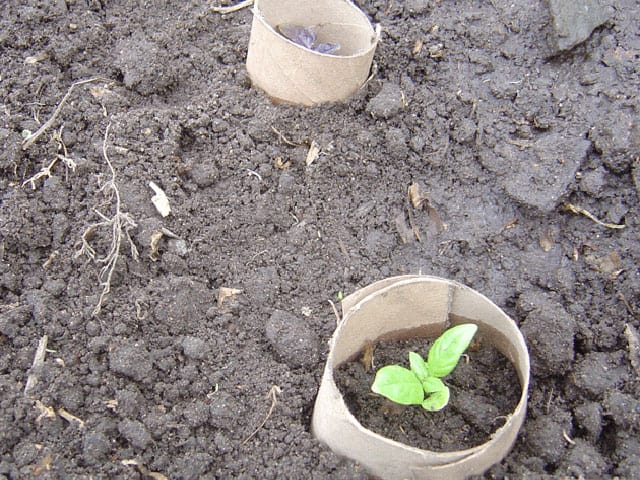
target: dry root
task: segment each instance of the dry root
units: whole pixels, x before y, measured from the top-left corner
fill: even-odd
[[[110,218],[94,208],[95,213],[100,217],[101,221],[91,224],[84,232],[81,238],[81,248],[76,254],[76,258],[83,255],[100,264],[104,264],[99,274],[100,285],[102,289],[99,300],[93,311],[93,315],[99,314],[106,298],[110,291],[112,278],[119,258],[123,237],[129,243],[131,255],[137,262],[139,258],[139,253],[129,233],[131,229],[137,226],[133,218],[126,212],[122,211],[120,194],[116,182],[116,174],[107,152],[108,132],[111,125],[107,125],[103,142],[103,156],[111,172],[111,178],[101,186],[101,191],[110,196],[110,200],[114,205],[115,213]],[[91,245],[89,240],[95,230],[105,228],[111,229],[111,243],[107,254],[102,257],[97,256],[96,251]]]

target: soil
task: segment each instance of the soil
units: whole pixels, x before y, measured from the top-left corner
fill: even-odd
[[[468,449],[485,443],[493,433],[504,424],[505,417],[515,411],[521,392],[518,388],[517,372],[508,360],[496,349],[488,345],[479,344],[471,348],[453,372],[443,380],[450,389],[451,395],[449,404],[439,412],[428,412],[419,406],[406,406],[395,404],[379,396],[370,394],[377,369],[385,365],[400,365],[409,369],[408,352],[417,352],[425,358],[433,341],[428,339],[403,340],[379,342],[372,353],[376,368],[364,368],[371,366],[361,358],[357,361],[345,363],[335,371],[336,382],[350,411],[365,428],[405,444],[431,451],[452,451]]]
[[[2,0],[0,42],[0,479],[37,478],[67,479],[214,478],[367,478],[362,468],[324,448],[310,434],[310,416],[336,318],[328,301],[390,275],[424,273],[457,280],[487,295],[521,324],[532,355],[533,373],[527,421],[511,454],[487,473],[485,478],[604,477],[640,478],[640,383],[632,345],[640,324],[639,164],[640,6],[635,0],[612,0],[611,18],[571,51],[550,56],[550,13],[544,0],[359,1],[367,16],[384,26],[375,77],[347,103],[307,108],[274,104],[250,84],[244,65],[251,21],[249,8],[225,16],[211,11],[207,1],[140,0]],[[97,77],[104,79],[76,85],[47,131],[25,150],[22,135],[44,126],[74,82]],[[172,213],[162,218],[152,203],[151,180],[166,192]],[[119,254],[103,299],[105,259],[113,245]],[[415,209],[406,196],[413,182],[429,197]],[[321,155],[308,167],[304,160],[311,140],[320,145]],[[28,180],[57,158],[49,176]],[[129,235],[113,237],[114,225]],[[46,349],[35,355],[46,335]]]

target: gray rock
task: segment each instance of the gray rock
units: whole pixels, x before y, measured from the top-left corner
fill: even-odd
[[[553,34],[552,43],[552,47],[555,53],[570,49],[586,40],[590,36],[594,29],[608,20],[611,13],[610,7],[603,5],[602,0],[548,0],[552,19]]]
[[[623,429],[629,430],[633,428],[640,430],[640,400],[631,395],[615,391],[607,395],[605,399],[605,405],[606,413],[612,417],[616,425]]]
[[[606,171],[603,167],[599,167],[599,168],[586,172],[581,176],[580,185],[580,189],[584,192],[592,196],[597,198],[600,194],[605,183],[605,175]]]
[[[83,456],[86,462],[91,465],[98,464],[104,461],[111,451],[111,444],[108,437],[103,432],[89,431],[84,435],[82,445]]]
[[[640,479],[640,457],[637,452],[640,452],[640,440],[636,434],[619,430],[615,440],[616,450],[616,454],[619,458],[614,473],[624,480],[636,480]]]
[[[409,13],[414,14],[422,14],[427,12],[431,6],[432,0],[406,0],[406,5],[405,7]]]
[[[386,149],[392,159],[400,161],[404,161],[407,157],[409,153],[408,140],[406,134],[402,129],[392,127],[387,129],[385,136]]]
[[[154,314],[157,320],[163,322],[171,335],[180,335],[188,332],[187,324],[182,319],[187,318],[205,318],[207,309],[216,302],[214,291],[198,280],[191,277],[171,276],[168,282],[157,282],[154,286],[162,294],[162,298],[154,307]]]
[[[632,169],[632,176],[635,187],[639,197],[640,195],[640,159],[636,161],[635,161],[633,166]]]
[[[604,164],[613,171],[619,173],[626,172],[637,155],[640,148],[640,115],[627,111],[620,111],[616,110],[597,118],[596,123],[589,133],[589,138],[593,141],[595,149],[601,153]]]
[[[237,418],[240,418],[244,409],[241,403],[230,394],[225,392],[218,392],[213,397],[209,409],[209,422],[213,427],[231,430],[237,427]]]
[[[171,478],[177,478],[185,480],[197,480],[201,478],[205,472],[209,469],[209,465],[213,462],[213,458],[210,454],[203,452],[189,452],[175,461],[171,468],[170,467]]]
[[[123,437],[136,449],[145,449],[152,439],[145,425],[138,421],[126,419],[118,424],[118,430]]]
[[[22,441],[15,446],[13,450],[13,458],[16,464],[20,468],[35,462],[36,458],[38,457],[39,451],[38,447],[34,443],[27,441]]]
[[[12,168],[17,167],[22,157],[22,151],[21,144],[23,139],[20,134],[11,130],[3,128],[0,128],[0,145],[4,145],[0,152],[0,168],[1,168],[9,172]]]
[[[209,354],[209,350],[207,345],[205,341],[199,338],[191,336],[186,336],[182,339],[181,344],[184,354],[189,358],[197,360],[201,360]]]
[[[199,188],[205,188],[210,186],[217,182],[220,176],[218,168],[212,162],[195,162],[189,172],[190,177],[196,184]]]
[[[201,401],[195,401],[185,406],[183,413],[183,415],[187,423],[192,427],[196,427],[200,426],[204,424],[209,420],[210,412],[210,406],[205,403]]]
[[[314,366],[318,363],[319,357],[319,344],[318,339],[314,333],[306,324],[302,318],[287,312],[281,311],[275,311],[268,320],[266,324],[266,336],[274,350],[278,359],[286,363],[293,368]]]
[[[140,416],[142,407],[145,405],[145,399],[141,393],[133,383],[124,389],[116,391],[116,399],[118,403],[118,413],[129,418],[135,418]]]
[[[174,65],[166,51],[157,44],[147,39],[141,34],[136,33],[130,37],[120,40],[116,46],[116,58],[115,63],[122,71],[125,85],[143,95],[149,95],[161,92],[177,82],[177,74],[174,70]]]
[[[602,430],[602,417],[603,413],[601,405],[596,402],[587,402],[574,408],[574,417],[577,427],[585,431],[588,438],[595,443],[599,436]]]
[[[493,430],[493,426],[487,423],[487,418],[497,418],[500,414],[499,409],[488,401],[485,397],[477,395],[468,392],[464,395],[461,395],[455,399],[456,408],[463,416],[468,423],[479,429],[484,430],[487,435],[491,434]]]
[[[400,86],[396,84],[387,82],[383,86],[379,93],[369,101],[366,107],[366,112],[375,118],[379,118],[388,119],[396,115],[404,108],[403,95]]]
[[[543,137],[532,146],[533,154],[528,160],[517,165],[513,165],[513,171],[504,177],[505,190],[513,198],[523,204],[538,208],[543,211],[550,212],[554,210],[561,197],[567,193],[568,187],[573,180],[578,169],[585,158],[591,143],[587,140],[576,135],[567,136],[563,133],[552,133]]]
[[[577,329],[577,324],[573,317],[567,313],[560,303],[556,302],[548,296],[540,294],[541,295],[523,295],[519,301],[526,311],[532,307],[521,328],[522,332],[526,339],[532,358],[532,367],[534,374],[542,376],[563,374],[572,367],[575,353],[574,348],[574,339]]]
[[[588,354],[579,362],[574,370],[574,377],[577,386],[594,396],[599,396],[610,390],[614,389],[623,382],[626,372],[625,368],[620,366],[624,364],[620,354],[601,352],[593,352]]]
[[[564,478],[597,478],[601,476],[602,472],[606,471],[607,463],[599,452],[593,446],[582,439],[577,438],[569,449],[569,451],[559,468],[555,473],[558,474],[568,475]]]
[[[114,348],[109,354],[109,365],[111,371],[131,378],[137,381],[141,381],[148,376],[153,366],[149,353],[144,345],[136,343],[131,343]]]
[[[558,412],[554,414],[542,416],[527,422],[526,429],[526,440],[529,450],[548,463],[557,463],[566,456],[567,443],[563,436],[563,432],[571,432],[571,416],[565,412]]]

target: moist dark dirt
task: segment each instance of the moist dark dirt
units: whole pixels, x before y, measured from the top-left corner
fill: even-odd
[[[483,444],[489,439],[490,435],[503,425],[506,417],[514,411],[521,395],[517,373],[509,361],[493,347],[479,344],[471,348],[452,374],[443,379],[451,391],[450,403],[440,412],[428,412],[419,406],[404,406],[395,404],[377,395],[372,394],[370,388],[373,383],[377,369],[385,365],[400,365],[409,369],[408,352],[417,352],[425,358],[433,341],[426,339],[379,342],[372,353],[375,369],[363,360],[345,363],[335,371],[336,382],[351,412],[365,428],[405,444],[431,451],[451,451],[462,450]]]
[[[365,478],[361,467],[336,456],[310,435],[310,416],[336,318],[328,301],[390,275],[424,273],[457,280],[487,295],[521,325],[532,355],[533,372],[528,417],[512,452],[485,478],[640,477],[639,405],[640,383],[631,362],[627,327],[640,328],[639,103],[640,6],[633,0],[614,0],[610,19],[571,51],[550,57],[550,11],[543,0],[359,1],[367,16],[384,26],[374,78],[348,102],[307,109],[273,103],[251,86],[244,67],[251,17],[249,8],[224,16],[211,12],[205,1],[3,0],[0,33],[0,478],[113,479],[145,478],[151,472],[173,479],[254,478]],[[127,228],[100,312],[95,315],[116,220]],[[74,82],[97,77],[104,79],[76,86],[46,133],[24,151],[22,134],[44,125]],[[165,191],[173,211],[165,219],[154,209],[150,180]],[[413,208],[406,195],[413,182],[429,196],[422,210]],[[320,145],[320,156],[308,167],[304,160],[311,140]],[[46,336],[48,342],[39,366],[32,368],[38,344]],[[57,158],[49,177],[28,180]],[[93,259],[81,251],[83,235],[95,252]],[[105,144],[115,179],[102,151]],[[228,288],[242,291],[224,298]]]

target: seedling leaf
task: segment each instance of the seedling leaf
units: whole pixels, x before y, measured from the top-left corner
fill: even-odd
[[[422,403],[424,398],[424,393],[422,384],[414,372],[398,365],[390,365],[382,368],[377,372],[374,382],[371,388],[373,392],[381,395],[396,403],[404,405],[418,405]]]
[[[477,325],[473,324],[461,324],[446,331],[434,342],[428,354],[428,358],[427,362],[429,373],[433,376],[441,378],[449,374],[456,366],[460,358],[469,345],[477,330]]]
[[[439,391],[432,394],[421,403],[422,407],[426,410],[434,412],[443,409],[448,403],[450,395],[450,390],[443,383],[444,389]]]
[[[423,380],[422,385],[425,393],[431,394],[439,392],[447,389],[446,385],[437,377],[428,377],[427,379]]]
[[[418,354],[414,352],[409,352],[409,359],[411,371],[416,375],[421,382],[423,382],[429,377],[429,373],[428,369],[427,364],[422,357]]]

